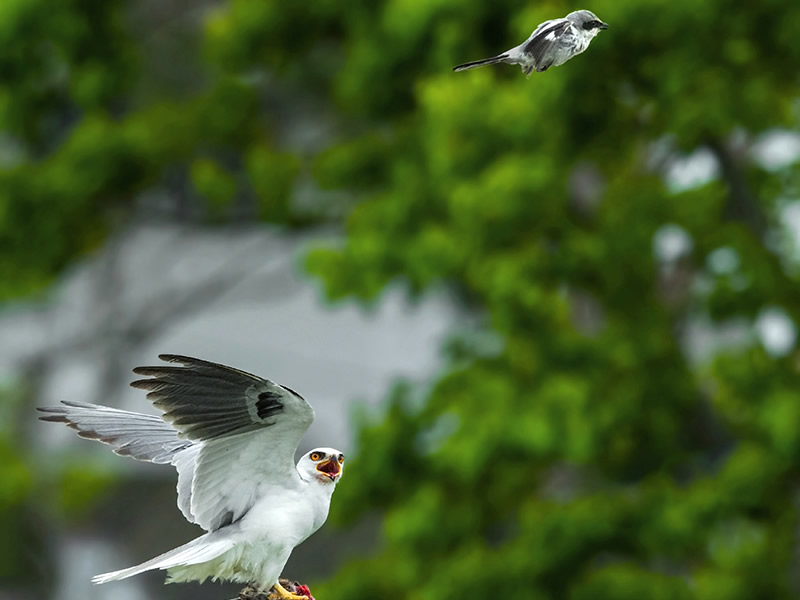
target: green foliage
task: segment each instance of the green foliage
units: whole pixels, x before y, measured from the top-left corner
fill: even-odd
[[[90,464],[85,457],[75,461],[64,461],[57,474],[57,478],[52,484],[56,495],[54,499],[54,508],[58,510],[61,516],[67,518],[74,518],[87,513],[116,479],[114,472],[109,469]]]
[[[35,150],[52,146],[55,121],[62,121],[65,112],[77,109],[90,111],[119,99],[128,90],[135,68],[135,57],[123,33],[122,14],[123,1],[115,0],[99,3],[88,0],[66,0],[55,4],[42,0],[7,0],[0,7],[0,43],[5,50],[0,58],[0,130],[20,137]]]
[[[203,219],[231,219],[230,205],[254,188],[258,199],[250,213],[235,215],[300,227],[324,217],[324,211],[297,217],[291,199],[298,160],[276,150],[271,142],[269,119],[258,110],[259,84],[245,77],[245,68],[227,71],[212,52],[209,63],[199,67],[200,91],[171,90],[167,95],[161,87],[163,64],[152,69],[138,68],[150,42],[137,40],[122,1],[96,3],[73,0],[52,4],[35,0],[13,0],[0,7],[0,40],[6,49],[0,63],[0,187],[0,298],[25,296],[43,289],[69,262],[95,248],[110,230],[131,213],[138,193],[154,187],[172,185],[179,177],[189,182],[184,193],[193,203],[191,214]],[[209,21],[208,36],[214,35],[213,18]]]
[[[37,564],[42,554],[39,528],[41,523],[36,519],[34,510],[40,490],[36,469],[31,458],[24,453],[25,441],[12,424],[19,421],[19,414],[27,409],[24,402],[25,396],[7,382],[0,384],[0,529],[3,533],[0,537],[0,580],[16,584],[25,579],[33,579]]]
[[[203,146],[225,146],[241,139],[249,141],[250,135],[246,126],[248,113],[252,111],[251,91],[237,84],[227,82],[209,94],[186,104],[161,104],[131,116],[121,123],[99,114],[84,117],[58,149],[42,160],[26,162],[0,172],[0,220],[0,242],[5,250],[0,263],[0,297],[28,293],[42,286],[73,257],[95,246],[119,212],[126,210],[136,192],[154,184],[171,162],[186,161]],[[229,114],[217,114],[216,109],[221,103],[236,109]]]
[[[246,156],[246,168],[258,200],[259,214],[263,219],[274,222],[285,222],[293,220],[293,213],[291,203],[291,189],[299,170],[298,160],[294,155],[272,151],[264,146],[256,146],[249,149]]]
[[[196,190],[207,199],[210,211],[218,216],[224,213],[224,209],[229,206],[236,191],[236,181],[214,162],[207,159],[200,159],[193,162],[190,169],[191,178]]]
[[[31,475],[26,464],[14,450],[9,439],[2,439],[0,443],[0,464],[2,464],[2,475],[0,489],[0,512],[5,513],[22,502],[30,492],[32,485]]]
[[[794,598],[794,526],[798,447],[797,356],[773,357],[754,340],[689,364],[684,347],[686,323],[699,318],[716,325],[751,322],[767,307],[780,306],[798,322],[797,253],[776,250],[768,241],[780,232],[780,198],[795,193],[789,172],[767,171],[725,149],[735,131],[750,138],[773,127],[797,128],[797,47],[786,33],[800,22],[800,7],[790,4],[615,2],[590,7],[611,25],[582,57],[527,82],[510,66],[453,75],[447,66],[501,50],[545,18],[568,11],[563,5],[487,7],[406,1],[375,6],[374,27],[350,38],[350,55],[332,85],[342,103],[385,123],[380,136],[371,131],[320,154],[315,171],[325,185],[349,189],[362,199],[348,217],[346,244],[314,250],[307,266],[324,279],[330,297],[374,301],[386,286],[402,279],[414,297],[445,285],[466,305],[485,315],[484,326],[502,339],[502,350],[488,355],[466,344],[419,411],[406,408],[362,429],[361,453],[335,500],[334,515],[346,520],[375,507],[387,511],[381,551],[344,571],[319,593],[329,598],[465,598],[487,589],[521,598]],[[665,179],[663,166],[645,159],[659,144],[675,152],[705,148],[722,162],[719,177],[700,187],[676,191]],[[690,251],[673,264],[659,261],[653,241],[664,226],[679,227],[691,241]],[[739,260],[727,273],[709,269],[709,256],[723,247]],[[576,188],[576,176],[588,173],[597,184],[587,192]],[[585,326],[579,308],[589,304],[595,317]]]
[[[321,187],[353,200],[342,244],[314,249],[306,265],[324,281],[329,298],[376,302],[387,287],[401,281],[413,299],[442,288],[477,317],[479,332],[451,339],[451,362],[420,402],[409,388],[396,388],[382,417],[361,419],[360,452],[335,498],[332,520],[346,524],[375,509],[386,515],[379,549],[347,566],[317,593],[328,600],[365,598],[460,599],[482,595],[511,595],[523,599],[689,598],[719,600],[797,597],[797,466],[800,450],[797,351],[770,354],[751,329],[764,310],[781,308],[795,324],[800,320],[800,253],[781,216],[800,191],[798,167],[764,168],[744,151],[758,136],[774,128],[797,129],[800,5],[792,1],[599,0],[590,8],[611,25],[581,57],[526,81],[515,67],[501,66],[454,74],[451,65],[504,50],[527,36],[537,23],[576,8],[560,2],[418,0],[288,3],[271,0],[233,0],[219,4],[202,25],[202,92],[143,101],[135,92],[148,83],[137,39],[123,26],[121,1],[90,12],[80,0],[52,4],[37,0],[10,0],[0,7],[0,41],[11,50],[0,59],[0,127],[9,137],[0,172],[0,297],[18,296],[41,288],[71,260],[95,246],[142,189],[164,184],[168,173],[185,174],[200,198],[199,216],[227,219],[240,196],[252,201],[255,217],[293,227],[337,219],[332,212],[295,203],[291,189],[307,170]],[[272,141],[282,116],[268,108],[281,88],[335,110],[335,140],[315,157],[294,155]],[[672,159],[701,150],[716,158],[720,171],[709,182],[683,190],[665,179]],[[690,331],[699,322],[715,333],[734,323],[746,330],[742,342],[696,351]],[[667,230],[680,231],[690,243],[684,253],[667,261],[655,242]]]

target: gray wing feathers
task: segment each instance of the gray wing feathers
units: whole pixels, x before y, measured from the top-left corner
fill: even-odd
[[[135,387],[147,390],[149,399],[164,413],[163,418],[179,431],[181,436],[196,442],[195,446],[177,456],[174,463],[179,472],[179,506],[186,518],[211,532],[241,518],[257,499],[260,485],[282,487],[294,485],[298,477],[294,462],[294,455],[300,440],[314,418],[314,411],[305,400],[290,389],[254,375],[223,365],[179,355],[160,355],[161,360],[182,366],[137,367],[133,372],[151,377],[131,383]]]
[[[169,463],[177,452],[190,446],[192,442],[180,439],[176,430],[157,416],[141,414],[83,402],[62,401],[62,406],[37,408],[46,415],[40,417],[40,420],[63,423],[77,431],[80,437],[96,440],[111,445],[115,453],[139,460],[162,464]]]
[[[162,417],[144,415],[86,403],[64,402],[63,406],[40,409],[47,414],[41,419],[64,423],[77,430],[80,436],[102,441],[113,446],[115,452],[141,460],[173,464],[178,472],[178,506],[187,519],[210,532],[240,519],[258,498],[260,486],[283,488],[298,485],[299,479],[294,462],[294,454],[301,439],[313,420],[314,411],[303,398],[290,389],[254,375],[227,366],[179,355],[159,355],[162,360],[181,365],[138,367],[133,372],[150,378],[135,381],[130,385],[148,391],[147,396],[162,413]]]
[[[313,421],[313,412],[308,404],[298,395],[288,389],[256,376],[227,366],[179,355],[159,355],[162,360],[183,365],[179,367],[161,366],[135,368],[134,372],[152,378],[134,381],[131,386],[149,391],[147,396],[159,410],[163,411],[163,419],[180,432],[180,437],[195,440],[207,440],[244,433],[273,425],[276,421],[276,415],[284,411],[288,404],[295,404],[297,408],[306,409],[307,416]]]
[[[538,34],[544,30],[547,29],[554,24],[559,23],[567,22],[567,19],[563,18],[559,18],[555,19],[550,19],[543,22],[539,24],[529,37],[528,40],[529,41],[537,37]]]
[[[522,52],[533,59],[537,72],[545,71],[554,64],[562,64],[566,58],[556,56],[558,47],[567,40],[574,36],[572,25],[567,19],[557,19],[542,24],[522,46]]]

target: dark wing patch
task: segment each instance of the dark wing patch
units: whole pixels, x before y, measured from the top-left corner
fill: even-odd
[[[269,391],[265,391],[258,394],[258,398],[256,402],[256,410],[259,417],[265,419],[278,413],[283,409],[283,405],[280,401],[281,395],[277,393]]]
[[[215,524],[214,530],[231,525],[234,521],[234,514],[232,511],[228,511],[221,516],[218,523]]]
[[[554,45],[557,44],[559,39],[571,25],[566,19],[561,19],[552,24],[545,27],[524,45],[523,52],[533,57],[537,65],[541,62],[543,58]]]
[[[185,356],[164,354],[158,357],[167,362],[178,363],[183,366],[161,366],[139,367],[134,369],[134,373],[151,377],[131,382],[131,386],[148,391],[147,397],[152,401],[154,406],[163,412],[163,418],[179,431],[182,437],[194,440],[208,440],[247,432],[273,425],[276,421],[275,417],[284,410],[284,400],[288,397],[282,387],[252,374],[219,364]]]

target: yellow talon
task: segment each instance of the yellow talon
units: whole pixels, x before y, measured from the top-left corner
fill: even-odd
[[[277,598],[281,600],[308,600],[308,597],[304,595],[297,595],[290,592],[283,587],[280,583],[276,583],[273,588],[277,594]]]

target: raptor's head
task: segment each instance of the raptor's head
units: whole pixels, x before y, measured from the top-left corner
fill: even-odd
[[[595,14],[588,10],[579,10],[568,14],[566,18],[577,28],[595,34],[601,30],[608,29],[609,25],[600,20]]]
[[[332,448],[317,448],[302,456],[298,462],[297,468],[303,478],[307,480],[315,480],[329,484],[333,484],[337,482],[341,476],[343,468],[344,456],[340,451]]]

